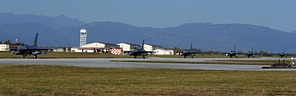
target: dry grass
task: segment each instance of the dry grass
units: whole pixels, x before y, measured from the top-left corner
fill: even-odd
[[[188,96],[197,95],[210,95],[208,96],[217,95],[296,95],[296,89],[295,72],[283,72],[261,71],[215,71],[193,70],[160,69],[127,69],[105,68],[90,68],[70,67],[39,65],[0,65],[0,95],[18,95],[16,96],[25,95],[130,95],[190,95]]]

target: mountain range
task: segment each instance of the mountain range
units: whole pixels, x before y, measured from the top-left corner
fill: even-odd
[[[296,36],[296,32],[287,32],[262,26],[246,24],[223,24],[201,23],[188,23],[173,27],[160,28],[144,27],[139,27],[123,23],[115,22],[96,22],[86,23],[77,19],[67,17],[63,15],[54,17],[28,14],[0,13],[0,41],[10,40],[13,42],[17,37],[18,40],[27,44],[31,44],[33,41],[35,33],[39,32],[39,46],[65,46],[63,47],[79,46],[79,30],[84,27],[87,31],[87,42],[89,43],[98,41],[99,42],[104,42],[115,43],[126,42],[140,44],[143,39],[145,39],[147,43],[159,45],[168,48],[178,47],[184,49],[189,48],[191,42],[193,43],[193,47],[203,50],[210,51],[210,50],[227,52],[233,49],[236,44],[237,50],[246,52],[251,50],[252,45],[256,51],[264,51],[276,53],[284,51],[292,53],[296,52],[296,45],[292,42]]]

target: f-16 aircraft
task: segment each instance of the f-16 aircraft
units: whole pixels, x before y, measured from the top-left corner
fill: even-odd
[[[280,57],[281,58],[285,57],[286,59],[287,54],[285,53],[285,49],[283,52],[278,54]]]
[[[252,45],[252,50],[250,51],[246,54],[248,58],[252,57],[255,58],[255,55],[253,51],[253,47]]]
[[[192,59],[194,55],[195,56],[197,53],[193,51],[192,47],[192,43],[191,42],[190,49],[188,50],[185,49],[185,50],[182,54],[181,56],[184,56],[185,59],[187,56],[191,56]]]
[[[145,41],[144,39],[141,46],[138,46],[134,48],[130,51],[128,51],[129,55],[134,56],[134,58],[137,58],[137,56],[142,56],[142,57],[144,60],[146,55],[147,57],[148,53],[154,53],[151,51],[145,51],[144,48],[144,41]]]
[[[39,55],[43,53],[43,54],[47,54],[47,53],[49,49],[45,48],[40,48],[37,46],[38,34],[39,33],[36,33],[33,45],[29,46],[30,45],[22,46],[18,46],[17,48],[11,49],[9,50],[11,50],[13,54],[18,55],[22,55],[24,59],[25,57],[26,59],[26,56],[30,55],[34,55],[35,60],[36,59],[38,58],[37,55]],[[45,52],[42,52],[43,51]]]
[[[229,56],[230,58],[234,57],[237,58],[236,48],[236,44],[234,47],[234,50],[230,50],[232,51],[230,53],[226,53],[226,56]]]

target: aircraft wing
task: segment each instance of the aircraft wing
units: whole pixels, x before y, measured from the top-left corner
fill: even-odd
[[[35,49],[30,49],[33,50],[51,50],[47,48],[37,48]]]
[[[145,51],[148,53],[154,53],[154,51]]]
[[[9,51],[16,51],[18,49],[16,48],[9,48]]]
[[[133,51],[123,51],[123,53],[131,53]]]

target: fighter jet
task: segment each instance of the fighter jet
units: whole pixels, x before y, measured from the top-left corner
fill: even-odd
[[[192,47],[192,43],[191,42],[190,49],[188,50],[185,49],[185,50],[182,54],[181,56],[184,56],[185,59],[187,56],[191,56],[192,59],[193,57],[193,56],[197,55],[197,52],[193,51]]]
[[[237,58],[236,48],[236,44],[234,47],[234,50],[230,50],[232,51],[230,53],[226,53],[226,56],[229,56],[230,58],[234,57]]]
[[[9,49],[11,50],[13,54],[18,55],[22,55],[23,57],[21,58],[26,58],[27,55],[34,55],[35,60],[36,59],[38,58],[37,55],[39,55],[43,53],[43,54],[47,54],[47,53],[49,49],[47,48],[41,48],[37,46],[38,34],[39,33],[36,33],[33,45],[29,46],[30,45],[20,46],[16,47],[18,48]]]
[[[144,43],[145,39],[144,39],[141,46],[134,47],[131,51],[128,51],[129,55],[134,56],[134,58],[137,58],[137,56],[142,56],[142,57],[144,60],[146,55],[147,57],[148,53],[154,53],[151,51],[145,51],[144,48]]]
[[[253,52],[253,47],[252,45],[252,50],[250,51],[246,54],[248,58],[253,57],[254,59],[255,55]]]
[[[281,58],[285,57],[286,59],[287,54],[285,53],[285,49],[283,52],[278,54],[280,57]]]

